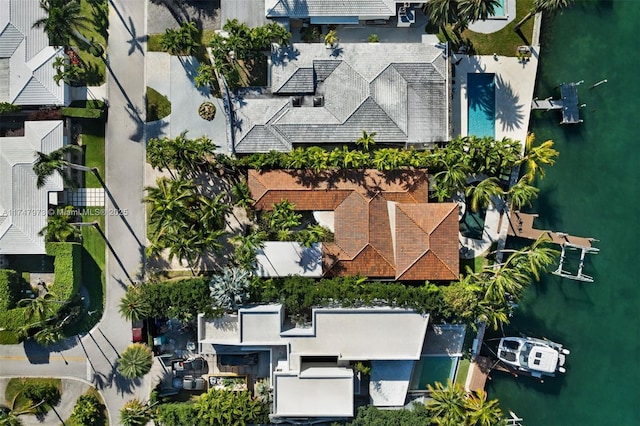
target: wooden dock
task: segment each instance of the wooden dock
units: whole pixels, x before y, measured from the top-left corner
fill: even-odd
[[[534,228],[533,221],[539,216],[535,214],[522,213],[516,210],[510,213],[508,235],[527,239],[536,240],[542,235],[545,234],[550,238],[551,242],[562,246],[567,244],[578,247],[592,248],[593,238],[589,238],[573,236],[565,233],[538,229]]]
[[[465,387],[466,391],[475,391],[480,389],[484,390],[487,379],[490,379],[489,374],[495,363],[490,358],[482,356],[479,356],[471,362],[469,371]]]

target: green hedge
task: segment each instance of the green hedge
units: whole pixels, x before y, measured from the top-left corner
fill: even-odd
[[[253,280],[251,291],[251,301],[259,303],[278,302],[284,304],[287,312],[291,315],[300,315],[309,314],[313,307],[338,304],[344,307],[351,307],[381,305],[412,309],[422,313],[428,313],[434,318],[444,319],[442,309],[443,302],[442,293],[438,286],[428,283],[424,285],[415,287],[396,282],[385,283],[377,282],[364,282],[362,277],[341,277],[316,281],[314,279],[297,276],[291,276],[283,279]]]
[[[56,296],[58,300],[69,300],[78,292],[81,282],[81,264],[82,246],[77,243],[68,243],[50,242],[46,244],[46,251],[47,255],[54,256],[54,271],[55,275],[54,282],[49,291]]]
[[[66,117],[80,118],[95,119],[99,119],[103,118],[104,114],[104,110],[99,109],[87,108],[83,108],[67,107],[61,109],[61,114]]]
[[[198,313],[204,313],[209,316],[214,314],[212,307],[212,299],[210,295],[209,284],[209,280],[202,278],[193,278],[176,281],[168,281],[153,283],[145,283],[139,287],[143,299],[151,308],[149,316],[162,318],[166,317],[173,318],[178,318],[183,320],[190,319],[197,317]]]
[[[0,312],[3,312],[13,308],[22,295],[23,283],[21,276],[16,271],[10,270],[0,270]]]

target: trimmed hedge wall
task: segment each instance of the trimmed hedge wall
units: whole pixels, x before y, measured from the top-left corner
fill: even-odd
[[[77,243],[70,243],[50,242],[46,244],[46,251],[47,255],[54,256],[54,271],[55,275],[54,282],[49,291],[56,296],[58,300],[69,300],[78,292],[81,282],[81,264],[82,246]]]
[[[16,306],[15,305],[20,299],[22,295],[22,291],[23,287],[22,282],[22,277],[15,271],[6,269],[4,270],[0,270],[0,312],[4,312]]]

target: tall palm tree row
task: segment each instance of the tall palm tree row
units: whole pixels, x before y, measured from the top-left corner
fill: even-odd
[[[165,137],[160,139],[154,138],[150,139],[147,146],[147,161],[155,168],[161,171],[166,170],[175,178],[174,171],[181,177],[193,179],[210,169],[210,159],[214,154],[218,146],[214,144],[212,140],[204,136],[195,139],[191,139],[186,137],[187,132],[185,131],[173,139]]]
[[[147,195],[144,199],[149,209],[149,237],[152,243],[148,248],[149,254],[158,255],[165,249],[169,249],[169,259],[177,258],[186,261],[193,273],[195,263],[200,257],[208,253],[218,251],[222,246],[219,238],[225,235],[226,215],[230,210],[230,206],[224,201],[226,194],[222,192],[215,196],[205,195],[198,193],[194,182],[181,179],[171,180],[164,177],[156,181],[157,187],[146,187]]]
[[[91,31],[91,20],[81,14],[80,0],[40,0],[40,7],[46,12],[47,16],[36,21],[32,26],[36,28],[42,28],[48,36],[50,45],[57,47],[65,47],[65,51],[72,42],[82,47],[90,44],[78,30]]]

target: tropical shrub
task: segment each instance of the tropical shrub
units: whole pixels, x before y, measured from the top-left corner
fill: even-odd
[[[8,102],[0,102],[0,114],[11,112],[16,112],[21,110],[21,106],[14,105]]]
[[[413,403],[412,409],[388,410],[382,410],[370,405],[360,407],[355,418],[351,421],[346,423],[346,425],[355,426],[377,426],[400,425],[431,425],[431,418],[423,403]]]
[[[149,407],[136,398],[127,402],[120,411],[120,421],[123,426],[144,426],[150,421],[151,417]]]
[[[143,376],[149,372],[151,368],[153,359],[153,354],[150,348],[143,344],[135,343],[128,346],[122,353],[118,361],[117,369],[125,378],[130,379],[138,378]]]
[[[180,426],[192,424],[197,426],[197,411],[195,405],[189,402],[184,403],[169,403],[156,406],[154,410],[154,423],[159,426]]]
[[[203,102],[199,107],[198,112],[201,118],[206,119],[204,120],[210,121],[214,119],[216,113],[216,109],[215,105],[211,102],[206,101],[208,102]]]
[[[91,426],[101,424],[103,423],[104,415],[104,406],[95,393],[88,393],[80,396],[77,400],[71,415],[71,421],[78,425]]]
[[[127,292],[140,292],[140,302],[149,308],[148,313],[148,317],[167,318],[177,318],[184,321],[193,319],[197,317],[198,313],[205,313],[205,315],[210,316],[214,314],[212,307],[212,299],[210,293],[208,280],[201,278],[193,278],[176,281],[152,282],[144,283],[138,287],[130,287]]]
[[[167,96],[161,94],[151,87],[147,87],[145,99],[146,107],[146,122],[152,122],[167,117],[171,112],[171,103]]]
[[[250,278],[251,274],[247,270],[235,267],[224,267],[221,273],[213,276],[209,284],[211,297],[213,301],[214,308],[218,308],[227,311],[233,311],[237,309],[248,301],[249,297]]]
[[[211,86],[216,79],[215,72],[213,66],[206,64],[200,64],[197,71],[197,74],[194,80],[196,87]]]
[[[214,425],[237,426],[249,424],[267,424],[269,411],[266,405],[258,400],[253,398],[251,392],[247,391],[236,391],[232,392],[224,390],[209,389],[207,393],[200,395],[194,404],[200,424],[207,425]]]
[[[376,43],[380,41],[379,36],[376,34],[370,34],[367,41],[370,43]]]

